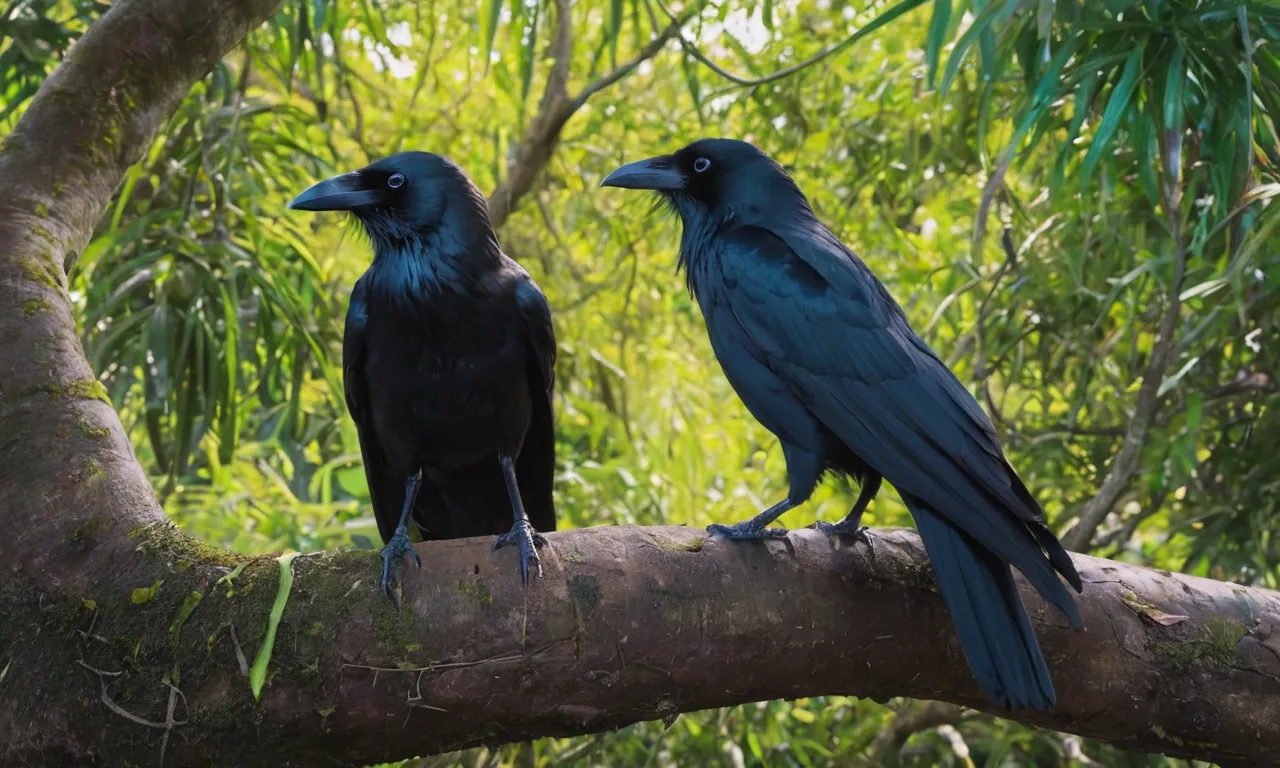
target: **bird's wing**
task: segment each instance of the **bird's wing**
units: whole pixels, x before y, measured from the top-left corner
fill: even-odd
[[[544,295],[528,274],[520,275],[515,294],[526,336],[529,359],[529,381],[532,410],[531,420],[517,463],[517,474],[522,499],[533,526],[540,531],[555,531],[556,521],[553,500],[553,485],[555,466],[555,431],[553,413],[554,366],[557,352],[550,308]]]
[[[367,353],[367,313],[365,281],[363,277],[354,285],[346,318],[343,339],[343,377],[345,400],[356,427],[369,493],[380,535],[385,544],[394,533],[403,502],[405,478],[392,476],[375,431],[364,367]]]
[[[713,257],[721,269],[731,313],[773,368],[786,378],[805,405],[857,455],[898,488],[929,503],[958,528],[1034,580],[1045,571],[1040,547],[1056,541],[1040,521],[1040,509],[1005,459],[986,415],[941,360],[912,332],[900,310],[868,270],[826,230],[773,232],[755,227],[739,227],[716,238]],[[1050,552],[1054,565],[1065,567],[1075,576],[1068,557]]]

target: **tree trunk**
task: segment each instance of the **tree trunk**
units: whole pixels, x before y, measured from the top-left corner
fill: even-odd
[[[907,531],[876,532],[874,551],[806,531],[765,543],[726,543],[683,528],[609,528],[551,534],[543,578],[521,589],[513,551],[490,553],[487,539],[423,544],[424,569],[406,571],[404,613],[396,614],[376,589],[377,559],[372,552],[323,553],[297,560],[259,701],[252,695],[246,669],[263,648],[282,573],[275,559],[220,552],[183,536],[166,521],[77,339],[64,279],[128,165],[136,161],[191,84],[276,6],[277,0],[118,0],[47,81],[0,152],[0,465],[0,554],[6,564],[0,594],[0,764],[103,765],[356,765],[478,744],[591,732],[679,712],[766,699],[840,693],[931,698],[990,710],[967,671],[918,538]],[[1265,763],[1280,751],[1280,594],[1077,556],[1086,589],[1081,604],[1087,630],[1074,633],[1024,585],[1023,590],[1059,689],[1058,710],[1002,715],[1139,749],[1245,764]]]

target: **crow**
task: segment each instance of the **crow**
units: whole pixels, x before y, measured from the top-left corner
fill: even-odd
[[[825,472],[842,473],[860,481],[860,496],[843,522],[814,526],[830,533],[865,536],[859,520],[885,479],[895,487],[914,518],[971,670],[982,688],[1002,707],[1052,708],[1056,698],[1048,670],[1015,587],[1010,565],[1016,566],[1044,598],[1063,612],[1077,629],[1082,625],[1078,609],[1057,574],[1062,574],[1078,593],[1083,586],[1068,554],[1044,522],[1042,510],[1005,457],[989,419],[968,390],[909,325],[904,312],[865,264],[818,220],[804,194],[781,166],[749,143],[725,139],[703,139],[670,154],[622,166],[605,178],[601,185],[654,191],[683,221],[678,264],[703,314],[713,349],[729,381],[752,414],[780,440],[789,476],[788,497],[750,520],[733,526],[713,525],[707,530],[735,540],[787,535],[766,527],[782,514],[806,501]]]
[[[411,518],[425,541],[500,534],[493,548],[518,544],[524,583],[531,569],[542,574],[537,548],[546,542],[538,532],[554,530],[553,482],[555,447],[552,399],[556,346],[548,301],[527,272],[501,250],[482,194],[459,166],[446,158],[425,152],[403,152],[311,186],[288,205],[294,210],[351,212],[373,243],[374,261],[353,288],[343,337],[343,376],[346,403],[355,423],[374,512],[383,542],[381,588],[392,600],[392,565],[407,554],[421,567],[407,530]]]

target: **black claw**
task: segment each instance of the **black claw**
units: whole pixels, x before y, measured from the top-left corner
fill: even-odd
[[[763,528],[757,529],[752,527],[747,523],[741,523],[731,526],[716,524],[709,525],[706,530],[711,534],[734,540],[748,540],[772,538],[785,538],[789,532],[785,529],[777,528]]]
[[[398,579],[393,579],[393,565],[405,555],[410,555],[417,567],[421,568],[421,560],[419,555],[413,547],[406,530],[399,530],[380,552],[383,562],[383,566],[380,587],[398,609],[399,603],[393,587],[399,585]]]
[[[537,549],[547,543],[545,538],[541,534],[537,533],[527,521],[518,521],[509,532],[498,537],[491,548],[495,551],[511,544],[517,544],[520,550],[521,562],[522,583],[527,585],[531,565],[535,569],[537,574],[540,578],[543,574]]]
[[[836,524],[818,521],[809,527],[829,535],[833,534],[843,537],[849,537],[866,542],[873,558],[875,554],[873,540],[869,533],[870,528],[854,523],[850,524],[846,520]]]

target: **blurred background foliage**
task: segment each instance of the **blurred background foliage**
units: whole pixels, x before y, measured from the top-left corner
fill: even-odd
[[[1280,6],[1242,0],[916,0],[863,4],[832,0],[637,0],[290,0],[196,87],[125,182],[71,278],[85,344],[170,515],[188,532],[245,552],[377,544],[353,427],[341,400],[340,329],[350,287],[371,256],[340,219],[289,215],[284,203],[316,178],[403,149],[426,149],[456,158],[491,197],[505,249],[532,271],[554,305],[558,343],[558,496],[562,527],[741,520],[785,493],[785,467],[773,438],[749,417],[714,364],[697,311],[673,270],[679,230],[639,198],[596,188],[618,163],[670,150],[702,134],[751,139],[790,169],[824,220],[878,272],[922,333],[989,409],[1013,462],[1075,550],[1275,589],[1280,587],[1280,397],[1274,373],[1280,341],[1276,115],[1280,113]],[[830,697],[699,713],[601,735],[439,756],[422,765],[1167,765],[1182,761],[1132,754],[935,703]],[[49,71],[110,3],[81,0],[6,0],[0,9],[0,137],[6,133]],[[788,523],[838,519],[854,498],[849,487],[831,482]],[[891,492],[871,506],[873,525],[909,524]]]

